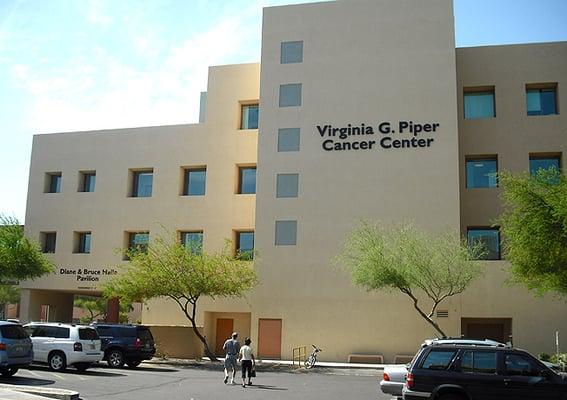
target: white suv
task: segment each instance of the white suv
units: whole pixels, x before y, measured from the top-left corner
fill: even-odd
[[[47,363],[52,370],[57,371],[61,371],[65,370],[67,366],[74,366],[77,370],[84,371],[94,363],[99,362],[104,355],[101,351],[101,341],[95,329],[91,327],[71,324],[53,323],[30,323],[24,326],[29,333],[33,343],[34,355],[33,362]]]

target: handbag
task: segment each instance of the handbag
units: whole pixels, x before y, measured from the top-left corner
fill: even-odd
[[[256,370],[253,368],[250,373],[250,377],[256,377]]]

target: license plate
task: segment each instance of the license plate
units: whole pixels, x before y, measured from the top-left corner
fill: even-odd
[[[89,345],[90,350],[91,349],[95,349],[95,345],[94,344],[90,344],[92,345]]]

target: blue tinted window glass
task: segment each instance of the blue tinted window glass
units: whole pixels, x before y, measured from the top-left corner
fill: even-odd
[[[467,188],[490,188],[497,187],[497,161],[489,159],[480,159],[476,160],[467,160],[466,162]]]
[[[96,179],[96,175],[93,173],[88,173],[84,174],[84,184],[83,191],[86,192],[94,192],[95,188]]]
[[[49,192],[52,193],[60,193],[61,187],[61,175],[59,174],[51,174],[50,177],[50,183]]]
[[[427,356],[422,365],[422,369],[446,370],[457,351],[455,350],[432,350]]]
[[[280,85],[279,104],[280,107],[301,106],[302,94],[302,86],[301,82],[296,84],[286,84]]]
[[[476,244],[480,243],[482,245],[483,253],[478,259],[492,260],[496,260],[500,259],[500,238],[498,229],[469,229],[467,232],[467,237],[469,244]]]
[[[149,239],[149,233],[130,233],[129,244],[129,248],[132,250],[146,252],[147,250]]]
[[[202,254],[203,238],[203,232],[183,232],[182,235],[182,244],[189,250],[194,254]]]
[[[237,240],[238,241],[237,254],[238,257],[244,259],[253,259],[254,243],[254,232],[239,232]]]
[[[259,105],[250,105],[248,106],[242,106],[242,125],[241,129],[258,129],[259,113]]]
[[[477,119],[492,118],[495,116],[494,101],[494,92],[476,92],[474,93],[465,93],[464,98],[464,115],[465,119]]]
[[[186,182],[185,195],[205,195],[206,181],[206,170],[201,169],[199,170],[186,170]]]
[[[240,189],[239,194],[252,194],[256,193],[256,167],[245,168],[240,168]]]
[[[135,172],[134,192],[133,197],[151,197],[152,193],[153,176],[153,172]]]
[[[303,61],[303,41],[293,41],[289,42],[281,42],[281,64],[292,63],[299,63]]]
[[[526,91],[527,115],[549,115],[557,113],[556,100],[556,91],[554,87],[549,89],[531,89]]]
[[[82,233],[80,234],[79,253],[90,253],[91,245],[91,233]]]
[[[464,372],[471,372],[480,373],[495,374],[496,372],[497,360],[495,352],[468,351],[464,353],[461,362],[461,370]]]
[[[538,170],[542,169],[545,170],[551,169],[553,168],[559,170],[560,163],[558,158],[535,158],[530,160],[530,175],[536,175]]]

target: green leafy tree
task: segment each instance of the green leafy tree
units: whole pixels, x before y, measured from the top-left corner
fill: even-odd
[[[140,301],[156,298],[168,298],[173,300],[191,323],[193,331],[203,344],[205,354],[212,360],[216,360],[214,353],[210,350],[206,338],[199,332],[196,322],[197,305],[200,298],[207,296],[212,298],[223,297],[241,297],[257,283],[256,274],[249,261],[235,259],[226,248],[223,252],[215,254],[196,252],[186,248],[176,240],[169,241],[159,238],[150,243],[145,251],[128,250],[127,254],[130,260],[129,265],[118,267],[124,269],[123,273],[105,285],[105,295],[133,301]]]
[[[107,299],[103,297],[83,296],[77,296],[74,301],[74,306],[83,310],[88,314],[80,318],[81,323],[91,323],[100,320],[107,320]],[[124,323],[128,323],[128,313],[133,310],[132,302],[120,302],[119,309],[119,322]]]
[[[504,174],[499,177],[503,188],[504,212],[500,219],[501,230],[503,234],[504,249],[507,259],[511,264],[512,281],[522,284],[539,294],[551,292],[567,295],[567,179],[556,169],[545,170],[541,169],[534,177],[526,173],[517,175]]]
[[[361,223],[348,235],[341,253],[336,257],[336,262],[346,268],[350,273],[354,283],[370,291],[376,290],[380,291],[401,292],[410,298],[417,313],[442,336],[447,336],[433,318],[437,308],[446,299],[461,293],[468,287],[470,283],[482,273],[480,263],[471,261],[482,254],[481,246],[475,244],[468,246],[457,234],[449,233],[433,236],[409,224],[400,225],[387,229],[367,221]],[[428,305],[421,303],[420,298],[427,298]]]
[[[19,300],[19,291],[16,286],[18,281],[26,279],[34,279],[53,271],[54,267],[51,261],[46,258],[42,253],[37,243],[25,237],[23,229],[16,218],[6,216],[0,214],[0,304],[5,304]]]

